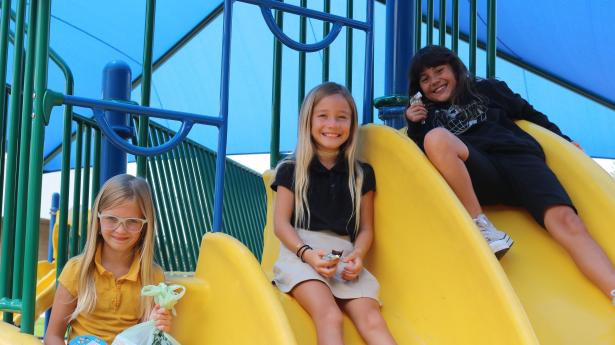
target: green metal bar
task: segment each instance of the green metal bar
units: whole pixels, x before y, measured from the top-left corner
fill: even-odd
[[[71,228],[71,232],[69,236],[69,256],[72,257],[78,254],[78,239],[80,226],[79,221],[80,220],[79,213],[80,208],[81,178],[83,136],[83,125],[79,120],[77,123],[77,135],[75,149],[76,149],[75,156],[74,183],[73,181],[73,210]]]
[[[190,158],[191,168],[195,175],[194,180],[196,184],[197,189],[196,196],[198,200],[200,213],[200,225],[201,223],[199,234],[202,238],[203,233],[207,227],[206,219],[207,215],[206,211],[208,207],[206,203],[205,196],[205,190],[203,180],[203,176],[200,167],[198,163],[198,157],[196,152],[197,148],[193,144],[189,143],[187,147],[189,152]]]
[[[258,246],[258,229],[256,228],[253,216],[253,212],[242,212],[242,210],[250,210],[250,195],[246,195],[247,188],[246,179],[243,169],[238,168],[236,169],[228,169],[231,176],[231,180],[233,183],[237,199],[231,207],[235,208],[237,215],[236,221],[238,224],[237,230],[249,240],[249,248],[254,252]]]
[[[422,28],[422,0],[415,0],[415,18],[414,37],[415,41],[414,42],[414,52],[418,52],[422,46],[421,42],[422,34],[421,36]]]
[[[169,208],[167,199],[168,195],[162,191],[162,184],[159,169],[159,156],[155,156],[148,160],[150,167],[145,171],[149,177],[149,181],[152,188],[152,193],[154,193],[154,201],[156,205],[157,218],[160,231],[156,237],[157,248],[159,248],[158,252],[161,256],[161,263],[165,269],[178,269],[178,265],[170,260],[173,256],[177,263],[177,257],[170,254],[168,245],[162,245],[168,243],[174,244],[173,240],[169,233],[171,230],[166,214],[166,210]],[[150,124],[148,131],[150,131],[148,137],[148,141],[151,147],[153,145],[152,138],[152,128]]]
[[[90,180],[91,149],[92,129],[90,126],[85,126],[85,131],[84,162],[83,175],[82,192],[80,228],[81,229],[79,239],[79,252],[82,252],[86,242],[87,237],[89,200]]]
[[[39,236],[40,211],[43,159],[45,119],[44,112],[43,95],[47,86],[47,72],[49,56],[49,26],[51,7],[50,0],[40,0],[37,18],[35,84],[35,115],[32,126],[32,138],[30,156],[29,184],[30,192],[27,210],[26,235],[26,245],[23,296],[23,307],[21,331],[33,334],[35,317],[34,313],[35,307],[36,277]]]
[[[61,170],[60,197],[60,215],[58,221],[58,242],[56,271],[58,278],[68,258],[68,242],[69,234],[68,219],[69,199],[70,177],[71,138],[72,126],[72,106],[65,105],[63,117],[62,153]],[[73,81],[71,72],[70,77],[70,83],[67,79],[67,90],[66,94],[73,94]]]
[[[299,52],[298,91],[298,109],[300,109],[302,103],[306,93],[306,54],[303,50]],[[306,43],[306,32],[307,18],[303,16],[300,19],[300,27],[299,38],[301,43]],[[307,5],[307,0],[300,0],[300,6],[306,9]]]
[[[440,4],[439,23],[439,45],[442,46],[446,46],[446,0],[440,0]]]
[[[453,13],[452,16],[452,50],[456,53],[458,52],[459,40],[459,0],[452,0]]]
[[[195,162],[199,167],[199,171],[201,176],[202,186],[204,191],[202,195],[204,200],[205,205],[208,205],[204,209],[205,222],[205,226],[204,231],[210,231],[213,226],[213,199],[213,191],[212,189],[213,185],[213,181],[208,173],[206,166],[207,153],[202,149],[196,146],[195,151],[196,158]]]
[[[180,270],[186,271],[189,270],[189,266],[183,259],[187,259],[188,263],[194,261],[191,257],[190,251],[189,253],[182,244],[188,243],[185,234],[182,230],[186,227],[186,223],[183,218],[183,214],[179,209],[176,201],[177,197],[177,183],[175,174],[171,173],[170,161],[171,159],[169,153],[161,155],[162,159],[161,161],[164,174],[164,180],[167,181],[167,195],[169,195],[171,216],[169,218],[174,227],[174,231],[171,233],[175,235],[175,253],[179,253],[180,260],[179,265]],[[157,147],[163,140],[161,131],[157,130],[152,142]]]
[[[427,0],[427,45],[432,45],[433,43],[434,20],[434,10],[433,1],[435,0]]]
[[[28,170],[31,127],[31,123],[33,80],[34,54],[35,44],[34,37],[28,37],[28,49],[25,70],[22,70],[25,11],[26,1],[20,0],[17,7],[14,45],[13,74],[12,92],[10,104],[11,110],[11,118],[18,118],[22,107],[19,142],[19,162],[16,179],[17,187],[17,201],[15,211],[15,229],[12,293],[12,298],[22,298],[22,284],[23,272],[25,227],[26,221],[26,202],[28,198]],[[23,72],[25,72],[25,85],[23,76]],[[22,100],[22,87],[23,85],[23,105]]]
[[[100,189],[100,174],[101,152],[101,133],[99,129],[94,129],[94,137],[93,156],[92,179],[91,187],[92,191],[91,200],[91,204],[93,205]]]
[[[19,120],[16,114],[9,119],[7,151],[6,158],[6,168],[4,198],[4,214],[2,226],[2,256],[0,260],[0,298],[11,296],[11,289],[13,258],[14,234],[15,230],[14,223],[14,219],[16,184],[17,171],[18,137]],[[0,91],[2,95],[0,102],[6,101],[4,95],[6,91],[6,75],[8,50],[9,32],[10,12],[11,4],[11,0],[2,0],[2,16],[0,20]],[[5,321],[12,322],[12,315],[6,312],[3,317]],[[5,104],[1,104],[1,109],[5,108]],[[19,91],[13,93],[19,94]]]
[[[278,40],[274,38],[274,50],[272,92],[272,103],[271,126],[270,157],[270,166],[275,167],[280,159],[279,147],[280,145],[280,121],[282,70],[282,43]],[[277,9],[276,14],[276,21],[281,30],[283,27],[283,11]]]
[[[496,22],[497,18],[496,9],[496,0],[488,0],[488,26],[487,49],[487,69],[486,74],[487,78],[494,78],[496,74],[496,49],[497,27]]]
[[[346,86],[351,93],[352,91],[352,80],[353,58],[353,32],[352,28],[348,27],[346,29],[346,69],[345,80]],[[353,14],[354,0],[347,0],[347,10],[346,14],[347,18],[353,18]]]
[[[213,174],[215,167],[215,158],[213,154],[204,150],[199,150],[200,159],[198,160],[202,167],[202,171],[204,172],[204,186],[206,187],[206,191],[205,195],[208,205],[213,205],[214,185],[214,178]],[[207,230],[210,231],[213,227],[213,208],[210,206],[207,211],[208,211],[208,218],[209,222]]]
[[[476,62],[477,40],[477,33],[476,29],[477,29],[476,23],[477,13],[476,0],[470,0],[470,19],[469,48],[469,70],[472,76],[476,76]]]
[[[150,104],[152,69],[152,61],[154,37],[155,20],[156,0],[148,0],[146,7],[146,15],[145,30],[143,64],[141,95],[141,106],[147,106],[151,105]],[[140,146],[146,146],[147,142],[147,130],[149,122],[149,118],[143,116],[139,118],[138,136],[138,142]],[[147,157],[143,156],[137,156],[137,175],[143,177],[146,175],[146,163]]]
[[[323,49],[323,53],[322,80],[324,82],[329,81],[329,70],[330,58],[329,45]],[[330,30],[330,23],[324,20],[323,25],[323,38],[329,34]],[[331,9],[330,10],[331,5],[330,0],[324,0],[323,9],[324,13],[330,13]]]
[[[195,226],[195,220],[190,207],[189,196],[190,192],[189,192],[186,178],[184,168],[181,162],[183,158],[179,149],[179,147],[177,147],[169,152],[170,162],[172,168],[173,174],[176,178],[176,183],[175,187],[179,196],[178,201],[181,212],[185,225],[182,229],[185,241],[184,243],[188,248],[192,255],[190,257],[189,255],[191,268],[196,267],[196,260],[198,257],[198,251],[194,251],[194,243],[199,241],[195,238],[193,238],[191,229]],[[167,133],[162,133],[165,142],[171,139],[171,135]]]
[[[200,208],[200,202],[197,197],[198,191],[198,182],[195,174],[196,172],[192,164],[192,158],[189,149],[190,144],[183,142],[178,148],[182,157],[181,162],[182,170],[186,184],[187,189],[190,200],[190,208],[194,223],[192,226],[195,243],[197,247],[200,241],[197,230],[204,227],[204,223],[202,223],[202,219],[198,216],[198,211]],[[196,256],[198,258],[198,251]]]
[[[0,109],[1,113],[0,120],[0,154],[5,158],[6,150],[7,133],[6,122],[8,115],[8,103],[9,95],[10,94],[6,93],[0,96],[4,98],[4,108]],[[5,159],[0,159],[0,181],[4,181],[5,173]],[[0,197],[4,195],[4,183],[0,182]],[[3,201],[4,200],[0,199],[0,207],[3,207]]]

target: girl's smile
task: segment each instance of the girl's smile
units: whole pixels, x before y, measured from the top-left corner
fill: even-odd
[[[352,111],[350,106],[344,97],[338,94],[334,94],[323,98],[315,105],[312,113],[311,126],[311,136],[319,150],[325,151],[337,151],[348,140],[352,121]]]
[[[449,64],[446,64],[435,67],[427,68],[420,74],[420,88],[428,99],[434,102],[449,102],[454,94],[457,85],[457,81],[454,72]]]

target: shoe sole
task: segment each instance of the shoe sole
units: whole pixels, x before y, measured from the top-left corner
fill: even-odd
[[[508,235],[507,234],[504,238],[499,240],[490,242],[489,245],[491,249],[495,255],[497,259],[501,259],[507,252],[514,243],[513,239]]]

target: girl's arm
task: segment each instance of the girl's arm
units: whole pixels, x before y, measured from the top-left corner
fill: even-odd
[[[342,273],[342,278],[346,280],[352,280],[357,278],[363,268],[363,260],[370,248],[372,243],[374,234],[373,227],[373,207],[374,191],[370,191],[363,195],[361,199],[361,211],[359,232],[354,245],[354,250],[349,255],[342,259],[342,261],[347,263]]]
[[[76,308],[77,301],[62,284],[58,284],[57,287],[51,313],[50,319],[44,341],[44,345],[65,345],[64,338],[68,325],[70,316]]]
[[[569,141],[573,141],[569,137],[563,134],[557,125],[550,121],[546,115],[538,111],[529,103],[518,94],[512,91],[505,82],[491,79],[483,81],[489,84],[489,87],[482,90],[488,97],[492,97],[506,108],[507,112],[512,119],[522,119],[527,120],[547,129]]]
[[[294,253],[304,245],[310,243],[305,243],[300,239],[291,223],[292,212],[294,207],[294,195],[292,191],[285,187],[280,185],[277,189],[274,208],[274,233],[284,246]],[[321,249],[308,250],[303,254],[303,260],[308,264],[314,268],[317,272],[325,277],[332,277],[335,273],[337,264],[340,259],[330,260],[322,260],[322,256],[325,255],[325,251]]]

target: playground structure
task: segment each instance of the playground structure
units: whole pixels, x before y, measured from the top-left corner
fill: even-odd
[[[69,257],[78,254],[85,239],[78,231],[87,225],[89,203],[103,180],[125,171],[126,151],[137,156],[138,174],[146,176],[153,186],[158,212],[173,210],[161,217],[158,259],[168,271],[195,271],[191,273],[169,272],[167,279],[187,286],[187,296],[178,304],[173,336],[184,344],[209,343],[315,344],[315,334],[309,316],[288,296],[280,293],[268,282],[279,245],[272,232],[270,207],[274,196],[268,185],[272,173],[265,173],[263,186],[254,175],[225,161],[228,102],[228,81],[233,0],[224,1],[224,34],[220,115],[212,116],[149,108],[149,72],[144,67],[141,105],[129,104],[131,78],[129,69],[119,62],[108,66],[102,101],[73,96],[69,71],[64,94],[48,90],[45,81],[48,53],[49,1],[31,2],[29,18],[37,18],[35,35],[28,35],[24,78],[15,77],[12,88],[23,87],[23,95],[36,94],[32,103],[23,98],[22,117],[21,144],[9,141],[7,152],[20,160],[7,159],[7,178],[29,169],[26,175],[5,186],[5,217],[3,225],[0,294],[0,305],[5,323],[0,323],[0,344],[39,342],[30,336],[36,316],[50,305],[55,270],[52,264],[36,263],[41,181],[43,130],[54,106],[65,105],[62,181],[56,264],[58,273]],[[518,243],[499,265],[456,198],[416,146],[404,134],[383,126],[367,125],[360,130],[360,157],[374,166],[378,187],[375,208],[376,239],[366,266],[381,280],[383,313],[399,344],[580,344],[610,344],[615,336],[612,309],[607,300],[581,276],[570,260],[522,210],[496,207],[487,211],[496,224],[508,230]],[[585,223],[610,256],[615,258],[615,250],[607,230],[615,211],[615,183],[580,151],[540,129],[525,123],[520,125],[538,139],[545,149],[548,161],[572,197]],[[263,0],[240,1],[261,6],[266,23],[281,43],[304,52],[326,49],[344,27],[366,31],[363,124],[372,122],[373,28],[373,1],[367,1],[365,22],[278,2]],[[283,11],[333,23],[321,42],[313,44],[293,41],[278,29]],[[223,205],[223,199],[240,200],[246,188],[253,191],[248,210],[269,205],[263,241],[258,234],[247,234],[238,229],[241,204]],[[93,160],[92,186],[74,194],[72,223],[68,228],[68,201],[71,137],[71,121],[78,123],[76,153],[79,179],[74,185],[90,186],[89,161]],[[215,156],[215,178],[213,156],[185,138],[194,124],[215,125],[219,130],[218,152]],[[385,123],[399,127],[404,97],[385,97],[375,102]],[[16,16],[15,55],[23,50],[16,45],[23,39],[25,2],[20,0]],[[488,76],[495,76],[495,16],[488,17],[494,26],[488,42]],[[177,134],[146,120],[150,116],[184,121]],[[420,43],[396,42],[398,60],[405,60]],[[363,343],[351,324],[345,319],[345,335],[348,343]],[[93,108],[94,120],[73,115],[72,106]],[[181,186],[181,202],[178,206],[168,199],[171,185]],[[388,85],[387,95],[404,94],[405,82]],[[199,213],[198,205],[213,205],[213,220]],[[272,166],[279,158],[275,135],[272,141]],[[390,74],[405,75],[406,65],[394,65]],[[149,1],[148,19],[154,14],[154,1]],[[178,174],[172,185],[159,182]],[[182,231],[183,225],[198,228],[196,232]],[[428,35],[434,27],[432,6]],[[476,70],[475,50],[469,69]],[[145,31],[151,45],[153,28]],[[179,226],[172,225],[173,216],[181,220]],[[241,238],[250,250],[228,234]],[[11,104],[18,104],[20,97],[10,97]],[[8,325],[19,320],[21,329]],[[112,160],[124,163],[114,166],[107,164]],[[409,10],[422,13],[420,6]],[[146,57],[143,66],[152,66]],[[268,201],[260,196],[265,189]],[[496,1],[488,1],[493,11]],[[275,20],[270,10],[278,10]],[[399,1],[400,7],[411,2]]]

